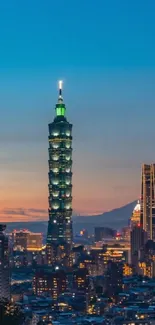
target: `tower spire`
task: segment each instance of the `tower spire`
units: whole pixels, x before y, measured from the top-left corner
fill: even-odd
[[[63,81],[61,80],[60,79],[58,83],[59,91],[58,103],[63,102],[62,91]]]
[[[56,105],[56,116],[60,116],[58,117],[63,116],[63,117],[65,116],[65,112],[66,108],[64,103],[63,102],[62,91],[63,81],[61,80],[59,80],[58,85],[59,92],[58,95],[58,101]]]

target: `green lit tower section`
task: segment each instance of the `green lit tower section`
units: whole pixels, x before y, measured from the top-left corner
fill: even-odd
[[[55,108],[56,111],[56,115],[53,122],[49,124],[49,194],[49,217],[47,239],[47,260],[48,264],[60,263],[63,264],[68,264],[68,258],[71,252],[72,238],[72,125],[67,120],[65,116],[66,110],[62,95],[62,81],[59,81],[59,94],[58,101]]]

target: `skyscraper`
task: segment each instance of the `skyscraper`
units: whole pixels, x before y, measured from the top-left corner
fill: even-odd
[[[140,224],[140,217],[141,209],[139,199],[134,209],[133,208],[133,212],[130,219],[130,227],[132,230],[135,226],[139,226]]]
[[[62,95],[62,83],[60,80],[59,85],[59,92],[58,101],[55,108],[56,112],[56,115],[53,122],[49,124],[49,194],[49,217],[47,239],[47,258],[48,264],[57,263],[68,264],[71,249],[72,239],[72,166],[72,125],[67,120],[65,116],[66,110]]]
[[[110,297],[115,297],[122,291],[123,281],[123,264],[120,262],[114,262],[110,260],[109,260],[107,264],[107,269],[105,273],[104,282],[104,289],[106,294]]]
[[[9,260],[8,243],[8,238],[5,236],[4,231],[6,227],[5,225],[0,225],[0,298],[10,299],[10,277],[9,264]]]
[[[54,299],[58,299],[59,295],[66,291],[67,285],[67,276],[64,270],[58,267],[52,268],[54,267],[37,267],[35,271],[35,274],[33,280],[33,290],[36,295],[50,295]]]
[[[41,250],[42,248],[42,233],[34,233],[29,231],[25,229],[21,230],[15,230],[12,232],[12,236],[14,248],[14,250],[19,250],[24,251],[22,250],[30,251]]]
[[[141,223],[143,228],[147,233],[148,240],[149,239],[155,240],[155,164],[149,164],[151,165],[143,164],[142,166],[142,170],[141,191]]]
[[[140,225],[137,225],[132,228],[130,236],[131,246],[131,261],[134,266],[135,257],[136,255],[138,259],[138,256],[139,250],[144,246],[147,240],[147,234],[142,228]]]

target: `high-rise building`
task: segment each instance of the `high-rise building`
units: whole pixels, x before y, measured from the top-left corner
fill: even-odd
[[[20,250],[37,251],[42,249],[42,243],[43,239],[42,237],[42,233],[34,233],[29,231],[25,229],[21,230],[14,230],[12,234],[13,240],[14,250]]]
[[[95,227],[95,242],[102,241],[106,238],[112,237],[111,238],[115,236],[116,232],[116,231],[110,228],[106,227]]]
[[[124,227],[121,229],[121,237],[124,241],[129,242],[130,240],[130,227],[128,226]]]
[[[135,259],[135,254],[136,254],[138,258],[138,253],[141,248],[144,247],[145,244],[147,240],[147,232],[146,234],[145,229],[144,231],[140,225],[139,226],[135,226],[131,231],[131,238],[130,236],[131,244],[131,260],[132,264],[136,264],[134,263]]]
[[[105,280],[104,287],[105,291],[108,295],[110,297],[114,297],[118,295],[122,290],[123,282],[123,264],[118,262],[118,263],[116,262],[108,261],[106,273],[105,271],[105,277],[104,282]]]
[[[51,295],[51,296],[54,300],[58,299],[59,295],[66,291],[67,285],[67,276],[64,270],[59,268],[57,265],[55,268],[49,266],[45,267],[40,267],[36,268],[35,274],[33,280],[33,290],[35,294],[39,296],[42,295]]]
[[[49,217],[47,237],[47,258],[48,264],[57,263],[59,262],[63,265],[70,264],[70,259],[69,261],[72,241],[72,197],[72,125],[67,120],[65,116],[66,108],[62,96],[62,83],[60,80],[59,85],[59,92],[58,101],[55,108],[56,111],[56,115],[53,122],[49,124],[49,194]]]
[[[139,226],[140,224],[140,217],[141,209],[139,199],[134,209],[130,219],[130,227],[132,230],[135,226]]]
[[[19,250],[23,251],[22,250],[26,249],[27,243],[27,237],[28,231],[24,229],[22,230],[13,230],[12,234],[13,246],[14,250]]]
[[[0,298],[10,299],[10,278],[9,259],[9,255],[8,242],[8,238],[5,236],[4,231],[6,227],[5,225],[0,225]]]
[[[79,268],[75,270],[74,269],[73,276],[73,288],[75,292],[87,293],[86,292],[88,291],[89,283],[89,273],[87,269],[88,268]]]
[[[142,166],[142,170],[141,191],[141,223],[143,228],[147,233],[148,239],[150,239],[155,240],[155,164],[149,164],[151,165],[143,164]]]

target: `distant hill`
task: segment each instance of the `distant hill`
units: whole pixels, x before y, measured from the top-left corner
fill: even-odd
[[[110,227],[116,229],[118,229],[124,226],[127,226],[128,222],[129,219],[135,206],[137,201],[134,201],[122,207],[104,213],[100,215],[90,216],[82,217],[84,216],[73,217],[74,223],[74,231],[78,231],[82,228],[86,228],[89,232],[93,232],[94,231],[94,227],[101,226]]]
[[[11,222],[5,224],[7,224],[7,228],[6,231],[9,232],[15,229],[17,230],[22,229],[27,229],[33,232],[40,232],[44,234],[47,232],[47,221],[36,221],[31,222]]]
[[[128,221],[132,213],[134,206],[135,208],[136,201],[134,201],[124,206],[102,214],[101,215],[89,216],[73,216],[73,225],[74,233],[76,233],[80,231],[80,229],[85,228],[89,231],[87,232],[93,233],[94,231],[94,227],[97,226],[101,226],[110,227],[116,229],[118,229],[128,224]],[[30,231],[37,232],[42,232],[46,237],[47,229],[47,221],[40,221],[36,222],[19,222],[7,223],[7,231],[9,232],[13,230],[14,229],[29,229]]]

